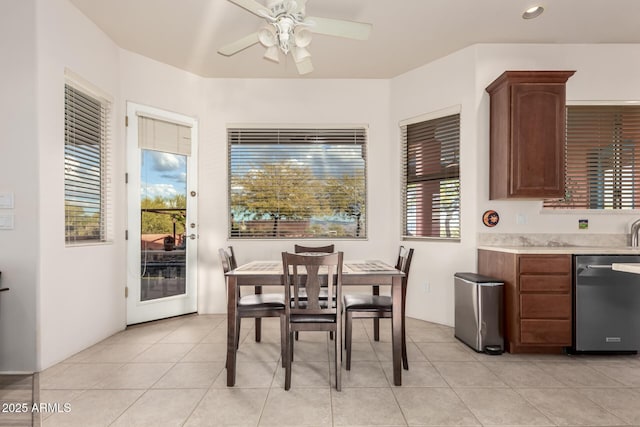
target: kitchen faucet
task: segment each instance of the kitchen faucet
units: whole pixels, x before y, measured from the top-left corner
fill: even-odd
[[[634,247],[638,247],[639,245],[640,222],[640,219],[634,221],[631,226],[630,231],[631,246]]]

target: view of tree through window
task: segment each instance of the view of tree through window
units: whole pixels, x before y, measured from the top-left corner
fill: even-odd
[[[229,159],[230,237],[243,238],[366,238],[366,132],[365,128],[335,129],[251,129],[228,129],[229,147]]]

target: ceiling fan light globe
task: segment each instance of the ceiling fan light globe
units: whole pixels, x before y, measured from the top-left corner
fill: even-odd
[[[293,13],[294,12],[298,9],[298,5],[296,1],[295,0],[291,0],[286,2],[286,9],[289,13]]]
[[[296,48],[292,50],[292,55],[296,63],[300,63],[301,62],[307,58],[310,58],[311,56],[310,52],[305,48],[301,47],[296,47]]]
[[[302,48],[306,48],[310,43],[312,39],[312,34],[309,30],[302,28],[297,28],[294,34],[295,43],[297,47]]]
[[[268,47],[265,52],[264,57],[266,59],[276,63],[279,63],[279,50],[277,46],[273,45],[273,46]]]
[[[276,35],[270,27],[263,27],[258,33],[258,39],[262,45],[268,48],[275,46],[276,42]]]
[[[311,73],[314,69],[310,57],[308,57],[301,61],[296,63],[296,67],[300,75],[305,75]]]

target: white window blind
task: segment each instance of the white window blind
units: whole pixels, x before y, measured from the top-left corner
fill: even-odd
[[[110,194],[108,186],[109,170],[109,140],[110,102],[90,94],[85,90],[68,82],[65,86],[65,236],[67,244],[109,241],[111,237],[110,233],[111,215],[109,207],[110,203]]]
[[[365,127],[346,128],[229,128],[228,133],[230,237],[235,238],[366,238],[366,143],[367,135]]]
[[[402,195],[403,217],[403,238],[421,237],[450,239],[460,239],[460,190],[459,167],[460,132],[460,113],[437,118],[404,125],[401,125],[403,160],[403,180]]]
[[[551,208],[590,209],[640,209],[640,106],[608,105],[576,105],[566,107],[567,119],[565,150],[565,198],[560,200],[544,200],[544,207]]]
[[[139,148],[171,153],[187,156],[191,156],[191,128],[187,126],[158,119],[146,116],[140,115],[138,120],[139,138]]]

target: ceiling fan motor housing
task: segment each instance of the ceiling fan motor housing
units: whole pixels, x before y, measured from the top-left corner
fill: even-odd
[[[295,40],[293,35],[294,29],[297,24],[290,15],[280,15],[277,19],[272,25],[275,27],[278,40],[278,45],[285,55],[288,53],[291,47],[291,42]]]

